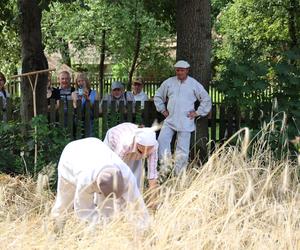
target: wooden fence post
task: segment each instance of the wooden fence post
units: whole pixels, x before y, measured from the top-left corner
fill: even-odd
[[[4,121],[4,113],[5,111],[3,109],[3,99],[4,98],[0,97],[0,121]]]
[[[59,117],[58,121],[59,119],[59,124],[63,127],[65,127],[66,126],[65,121],[65,114],[64,107],[63,103],[60,103],[58,110]]]
[[[141,102],[139,101],[135,103],[135,116],[133,122],[139,125],[142,125],[143,124],[143,120],[141,106]]]
[[[95,100],[93,107],[93,116],[94,120],[93,129],[93,133],[94,137],[99,138],[99,115],[100,117],[99,110],[99,101],[97,100]]]
[[[133,122],[134,111],[133,108],[133,101],[128,101],[127,104],[127,109],[126,107],[127,113],[127,121],[129,122]]]
[[[73,102],[72,100],[68,100],[67,109],[67,129],[72,138],[74,139],[74,111]]]
[[[84,121],[84,136],[85,138],[90,136],[91,132],[91,114],[90,101],[88,100],[87,99],[85,104],[84,111],[84,116],[85,114]]]
[[[125,115],[126,110],[124,101],[120,101],[118,105],[118,107],[116,111],[116,113],[118,113],[120,118],[118,119],[120,120],[115,123],[123,123],[125,121],[125,117],[126,113]],[[115,126],[118,124],[113,124],[111,125]]]
[[[82,129],[83,131],[82,116],[82,104],[81,100],[77,100],[76,105],[76,115],[75,113],[76,120],[75,125],[76,123],[76,138],[78,139],[82,138],[83,134],[83,133]]]
[[[225,105],[223,104],[221,104],[220,109],[220,117],[219,121],[220,119],[219,132],[219,141],[221,142],[225,139],[226,123],[225,125],[226,119],[226,115],[225,110],[226,112]]]
[[[54,99],[50,99],[50,109],[48,111],[49,115],[49,119],[50,123],[52,123],[56,122],[56,100]]]
[[[102,104],[102,135],[101,135],[103,140],[108,129],[108,103],[107,101],[103,101]]]
[[[217,141],[217,105],[215,104],[212,105],[211,118],[209,122],[210,132],[210,153],[211,153],[215,150],[215,146]]]

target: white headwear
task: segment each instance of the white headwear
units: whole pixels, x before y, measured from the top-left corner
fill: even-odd
[[[190,68],[190,64],[188,62],[183,60],[179,60],[179,62],[178,60],[174,66],[176,68]]]
[[[116,81],[112,83],[111,88],[113,90],[117,88],[122,89],[124,89],[124,85],[120,82]]]
[[[153,146],[157,144],[156,135],[152,128],[138,128],[136,131],[135,135],[135,139],[136,143],[137,143],[144,146]]]

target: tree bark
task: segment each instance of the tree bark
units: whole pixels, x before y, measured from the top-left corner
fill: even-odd
[[[298,48],[299,42],[298,38],[297,21],[297,17],[298,17],[297,13],[298,13],[300,9],[299,6],[298,1],[294,0],[290,0],[289,3],[289,7],[287,8],[288,16],[288,28],[290,40],[290,49],[293,50]],[[290,62],[292,65],[296,65],[297,61],[295,59],[291,59]]]
[[[18,5],[20,13],[20,32],[22,55],[22,73],[46,69],[48,68],[48,63],[43,50],[41,30],[41,23],[42,11],[38,4],[38,1],[32,0],[18,0]],[[31,87],[27,77],[23,77],[21,80],[21,117],[23,122],[28,122],[33,116],[33,96]],[[47,110],[46,92],[47,90],[47,74],[44,73],[39,75],[36,88],[36,98],[37,114],[46,114]],[[36,77],[31,77],[33,84]]]
[[[211,55],[211,4],[210,0],[190,0],[181,1],[177,0],[176,13],[177,48],[177,52],[176,54],[177,60],[186,60],[191,64],[190,75],[196,79],[208,90],[209,83],[211,79],[211,67],[210,63]],[[200,145],[198,145],[200,149],[200,158],[202,162],[207,158],[206,144],[208,140],[208,130],[207,119],[202,119],[197,127],[197,133],[200,137]]]
[[[135,35],[136,33],[135,39],[135,43],[134,54],[131,66],[129,73],[128,80],[128,90],[131,90],[131,85],[133,74],[134,73],[138,58],[140,53],[141,39],[141,27],[139,23],[136,23],[136,30]]]

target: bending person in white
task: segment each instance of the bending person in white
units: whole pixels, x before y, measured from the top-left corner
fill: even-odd
[[[195,130],[195,124],[194,119],[199,116],[206,116],[210,111],[212,106],[211,99],[204,87],[196,80],[188,75],[190,65],[185,61],[180,60],[174,65],[176,72],[176,76],[171,77],[164,81],[157,91],[154,97],[154,101],[157,111],[162,113],[165,118],[163,125],[158,138],[159,148],[159,158],[161,162],[169,158],[171,154],[171,150],[170,143],[175,132],[177,132],[177,140],[175,152],[175,174],[179,174],[187,166],[188,162],[191,132]],[[197,100],[201,103],[197,110],[194,109],[194,104]],[[167,108],[165,104],[168,100]]]
[[[158,174],[157,169],[158,153],[158,143],[156,139],[156,135],[152,128],[138,128],[138,126],[132,123],[125,122],[109,129],[106,134],[105,139],[102,141],[105,143],[127,164],[132,171],[137,180],[137,184],[140,189],[144,184],[142,179],[143,167],[142,163],[142,159],[147,159],[148,167],[148,172],[149,188],[151,189],[157,187],[157,182]]]
[[[91,223],[95,223],[99,222],[100,216],[109,216],[114,209],[113,203],[107,203],[112,205],[109,209],[105,203],[99,205],[111,210],[108,214],[101,214],[97,208],[94,199],[95,194],[99,194],[103,203],[108,196],[118,200],[119,208],[126,208],[128,204],[133,204],[135,208],[134,218],[142,227],[147,225],[148,221],[148,213],[141,195],[138,189],[135,178],[128,166],[107,146],[101,140],[94,138],[86,138],[69,143],[64,149],[61,156],[58,167],[58,180],[57,195],[55,203],[52,209],[52,215],[58,222],[63,222],[66,214],[74,208],[75,213],[80,219],[85,220]]]

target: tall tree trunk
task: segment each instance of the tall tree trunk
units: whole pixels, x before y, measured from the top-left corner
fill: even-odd
[[[291,41],[290,47],[292,48],[296,48],[299,42],[297,36],[298,31],[297,28],[297,14],[300,9],[299,6],[298,1],[294,0],[290,0],[290,5],[288,9],[288,20],[289,34]]]
[[[197,0],[181,1],[177,0],[176,13],[177,46],[177,52],[176,56],[178,60],[182,59],[187,61],[191,64],[190,75],[197,79],[207,90],[211,79],[211,64],[210,66],[211,52],[211,4],[209,0]],[[207,157],[206,145],[208,136],[208,128],[207,119],[202,119],[197,127],[197,135],[201,137],[200,144],[200,158],[203,162]]]
[[[299,47],[299,40],[298,36],[299,31],[298,22],[297,18],[299,18],[299,13],[300,9],[299,2],[295,0],[290,0],[289,2],[290,4],[287,10],[288,12],[288,28],[290,39],[290,48],[291,50],[295,49]],[[291,62],[290,63],[295,65],[297,60],[293,59],[289,61]]]
[[[43,50],[41,31],[41,22],[42,12],[38,4],[38,1],[32,0],[18,0],[18,4],[20,12],[20,32],[22,52],[22,73],[25,73],[49,68],[48,67],[48,63]],[[21,113],[22,121],[27,122],[33,117],[33,96],[31,86],[26,76],[21,79]],[[39,74],[36,89],[36,98],[37,114],[46,114],[47,110],[46,94],[48,74]],[[34,76],[31,77],[33,84],[34,82]]]
[[[128,89],[131,90],[131,85],[133,74],[135,70],[136,64],[139,56],[141,43],[141,25],[138,23],[136,23],[135,41],[135,45],[133,58],[131,66],[129,73],[128,80]]]
[[[103,96],[104,80],[104,69],[105,71],[104,65],[105,59],[106,41],[106,29],[102,30],[101,46],[101,50],[99,66],[99,74],[100,94],[100,98],[104,97]]]

